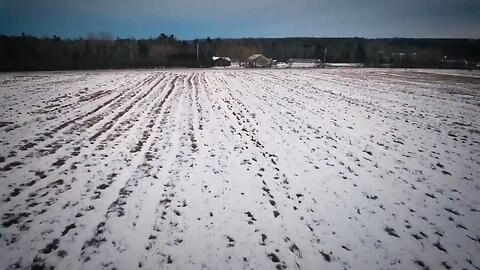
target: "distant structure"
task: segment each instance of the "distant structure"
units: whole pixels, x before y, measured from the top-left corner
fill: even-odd
[[[290,58],[288,62],[290,67],[298,66],[305,67],[322,67],[324,66],[324,62],[320,59],[298,58]]]
[[[219,66],[223,67],[227,66],[231,66],[231,59],[228,57],[220,57],[214,56],[213,58],[212,56],[213,66]]]
[[[395,65],[399,65],[403,66],[408,65],[414,65],[416,61],[416,59],[417,53],[413,52],[406,53],[404,52],[392,52],[390,58],[386,57],[385,59],[390,61],[385,63],[390,63]]]
[[[469,67],[468,62],[466,59],[448,59],[447,56],[443,56],[445,57],[441,60],[442,66],[442,68],[457,69],[465,69]]]
[[[247,58],[246,67],[271,67],[273,62],[273,60],[266,57],[262,54],[255,54]]]
[[[394,62],[398,64],[402,64],[403,62],[404,56],[407,54],[403,52],[394,52],[392,53],[391,54],[391,58]]]

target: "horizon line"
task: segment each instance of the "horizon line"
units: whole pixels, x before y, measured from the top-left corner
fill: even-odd
[[[232,37],[214,37],[210,36],[191,38],[182,38],[173,34],[161,32],[157,36],[139,37],[131,35],[124,36],[112,34],[111,32],[102,30],[97,32],[93,31],[81,36],[62,37],[62,36],[54,34],[46,34],[38,35],[25,33],[23,32],[19,34],[10,34],[0,33],[0,36],[13,37],[22,37],[22,36],[38,38],[38,39],[53,38],[57,37],[63,40],[70,40],[89,39],[93,38],[102,39],[100,35],[105,32],[110,38],[103,38],[107,40],[127,39],[144,40],[155,39],[159,37],[163,34],[167,37],[173,36],[176,40],[183,41],[206,40],[209,38],[213,40],[216,39],[226,40],[247,39],[360,39],[371,40],[394,39],[422,39],[429,40],[427,39],[446,40],[479,40],[480,37],[415,37],[409,36],[374,37],[352,36],[254,36]]]

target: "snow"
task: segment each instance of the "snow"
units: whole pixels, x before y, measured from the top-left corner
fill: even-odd
[[[96,71],[0,74],[0,269],[39,267],[65,269],[407,269],[428,267],[432,269],[471,269],[480,267],[480,184],[479,79],[402,70],[346,69],[268,69]]]
[[[344,68],[358,68],[366,66],[362,63],[325,63],[326,68],[327,67]]]
[[[228,57],[223,57],[213,56],[212,59],[213,60],[215,61],[221,58],[222,59],[227,60],[225,61],[230,61],[232,60]]]
[[[320,67],[321,63],[317,64],[318,63],[291,63],[290,66],[292,68],[316,68]]]
[[[411,69],[411,70],[422,73],[436,74],[443,75],[459,76],[464,77],[469,77],[480,78],[480,70],[475,70],[455,69]]]

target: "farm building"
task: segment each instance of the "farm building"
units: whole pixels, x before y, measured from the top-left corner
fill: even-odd
[[[324,62],[320,59],[301,58],[292,58],[287,62],[292,63],[320,63],[320,64]]]
[[[212,56],[213,66],[230,66],[231,64],[231,59],[228,57],[220,57],[214,56],[213,58]]]
[[[290,67],[321,67],[325,65],[321,59],[317,59],[299,58],[290,58],[288,62]]]
[[[262,54],[254,54],[247,59],[246,66],[249,67],[271,67],[273,61],[272,60],[267,58]]]
[[[447,59],[445,58],[441,60],[442,68],[459,69],[464,69],[468,68],[468,62],[464,59]]]

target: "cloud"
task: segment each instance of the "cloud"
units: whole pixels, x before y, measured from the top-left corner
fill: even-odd
[[[480,1],[476,0],[317,0],[163,0],[74,0],[0,0],[0,17],[4,17],[0,31],[12,31],[27,24],[22,21],[38,24],[37,28],[44,27],[43,31],[50,32],[62,28],[54,23],[62,22],[64,31],[80,31],[85,24],[92,28],[84,31],[107,29],[118,34],[146,35],[148,31],[154,35],[160,32],[172,31],[176,34],[189,36],[207,34],[213,36],[298,36],[302,35],[323,36],[355,36],[378,37],[431,35],[448,37],[455,36],[480,37],[480,9]]]

